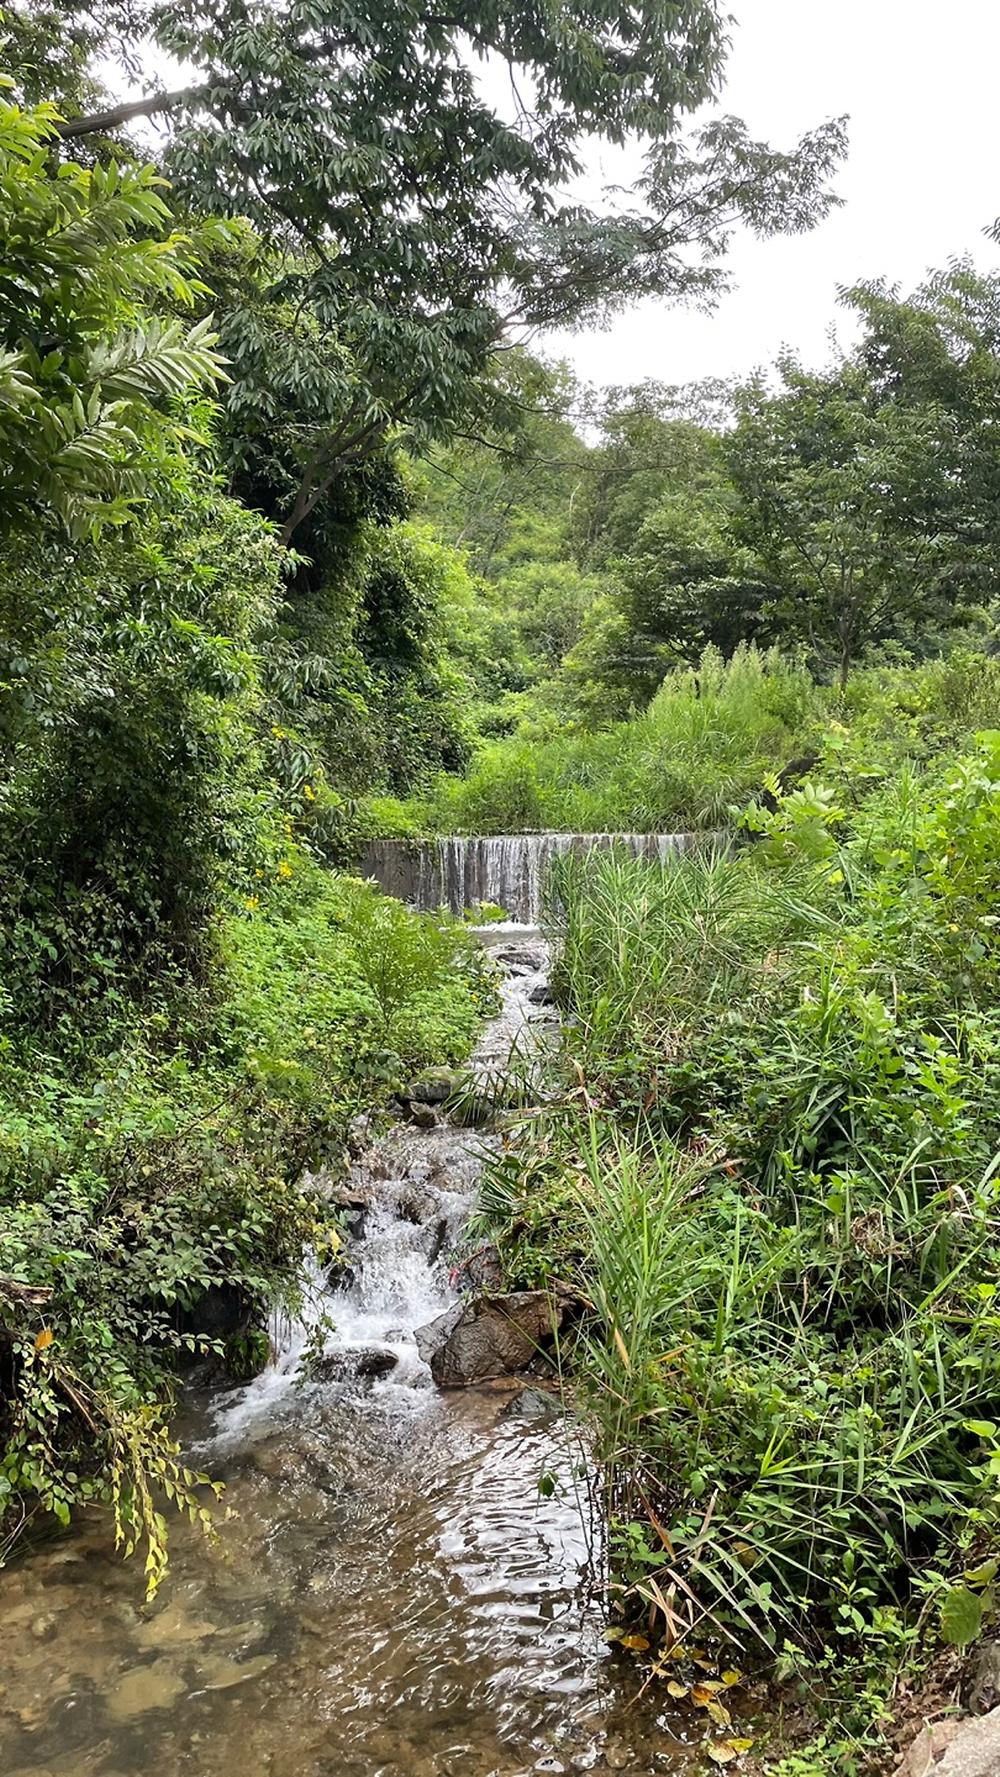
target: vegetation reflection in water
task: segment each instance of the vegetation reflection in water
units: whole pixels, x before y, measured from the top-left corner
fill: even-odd
[[[99,1522],[5,1576],[6,1658],[0,1741],[8,1777],[132,1777],[133,1773],[315,1777],[513,1773],[523,1770],[674,1770],[691,1756],[675,1735],[683,1730],[643,1704],[624,1712],[637,1687],[608,1650],[586,1583],[587,1541],[570,1473],[577,1458],[564,1437],[505,1417],[502,1393],[439,1400],[428,1390],[388,1382],[364,1402],[318,1386],[288,1396],[281,1418],[263,1423],[247,1448],[228,1463],[228,1498],[234,1512],[212,1550],[193,1529],[177,1531],[170,1583],[154,1607],[142,1606],[131,1570],[116,1559]],[[549,1469],[561,1476],[553,1497],[540,1497],[537,1478]]]

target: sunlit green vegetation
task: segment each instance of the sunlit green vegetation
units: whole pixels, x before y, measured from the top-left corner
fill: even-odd
[[[124,1546],[143,1545],[153,1586],[164,1571],[164,1501],[195,1505],[166,1428],[179,1350],[206,1350],[220,1291],[237,1307],[238,1345],[223,1354],[238,1374],[266,1358],[266,1307],[294,1293],[304,1245],[330,1243],[328,1216],[298,1190],[307,1164],[340,1159],[351,1109],[376,1104],[410,1069],[466,1052],[489,996],[478,951],[449,921],[415,917],[330,867],[351,866],[384,798],[419,794],[441,773],[460,773],[502,703],[556,668],[580,608],[569,585],[565,620],[519,635],[463,550],[423,512],[430,461],[468,430],[502,437],[511,463],[540,409],[565,400],[559,376],[510,349],[509,328],[580,324],[611,312],[627,293],[712,296],[735,215],[762,234],[809,227],[828,210],[845,131],[828,123],[786,152],[752,140],[736,118],[682,126],[714,93],[727,41],[713,0],[678,11],[651,0],[627,19],[612,5],[533,13],[474,6],[452,21],[376,4],[247,7],[16,1],[4,14],[0,117],[0,506],[0,1559],[24,1531],[93,1498],[112,1501]],[[584,143],[592,137],[645,143],[645,173],[634,192],[585,209],[563,195]],[[543,97],[537,128],[497,112],[469,69],[468,48],[509,62]],[[140,68],[181,63],[182,90],[135,91]],[[566,448],[586,454],[562,415]]]

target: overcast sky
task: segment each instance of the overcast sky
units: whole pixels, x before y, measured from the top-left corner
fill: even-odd
[[[734,241],[729,264],[737,286],[710,317],[650,302],[620,319],[605,333],[550,338],[547,348],[569,358],[584,378],[597,383],[627,383],[651,376],[673,382],[750,371],[788,344],[817,366],[826,360],[831,325],[846,342],[851,332],[836,299],[838,286],[882,275],[910,290],[928,270],[968,251],[983,267],[1000,267],[1000,253],[981,232],[1000,214],[1000,150],[997,139],[997,79],[1000,66],[1000,5],[997,0],[847,0],[733,0],[737,20],[722,109],[745,117],[753,133],[783,147],[804,130],[845,111],[850,117],[850,157],[835,182],[844,203],[812,235],[760,242],[744,237]]]

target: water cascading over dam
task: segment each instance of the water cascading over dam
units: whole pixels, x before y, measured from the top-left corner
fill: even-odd
[[[586,852],[597,849],[624,848],[633,856],[660,862],[692,845],[693,835],[613,833],[581,834],[546,832],[516,835],[449,837],[419,841],[391,839],[372,841],[365,849],[359,864],[363,875],[373,878],[384,891],[419,909],[432,909],[444,905],[457,915],[483,902],[503,907],[510,920],[534,925],[540,917],[545,879],[551,860],[570,851]]]

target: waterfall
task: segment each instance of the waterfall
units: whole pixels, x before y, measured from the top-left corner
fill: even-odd
[[[548,832],[534,834],[452,837],[421,841],[389,839],[373,841],[366,847],[361,860],[361,874],[375,879],[383,890],[422,910],[444,905],[459,914],[482,902],[500,905],[511,920],[534,925],[540,918],[545,877],[552,858],[567,852],[624,847],[635,857],[661,862],[692,845],[693,835],[614,833],[578,834]]]

